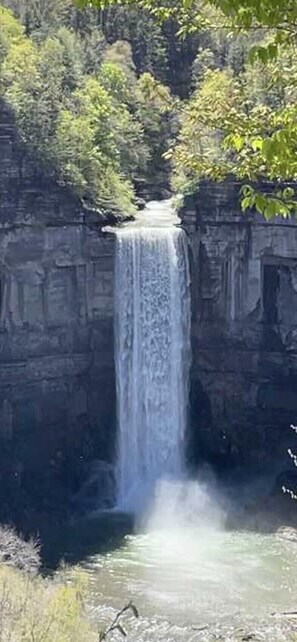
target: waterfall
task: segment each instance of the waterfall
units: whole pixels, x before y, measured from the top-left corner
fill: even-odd
[[[184,443],[187,413],[190,346],[190,308],[188,251],[186,235],[171,222],[161,227],[132,225],[117,231],[116,242],[115,308],[115,340],[118,418],[118,454],[117,471],[118,507],[129,510],[136,510],[153,491],[157,480],[163,477],[180,477],[184,467]]]

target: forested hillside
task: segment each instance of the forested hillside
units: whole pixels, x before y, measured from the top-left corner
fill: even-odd
[[[173,121],[172,110],[173,100],[170,90],[156,77],[155,68],[162,69],[166,56],[158,34],[150,52],[143,52],[137,70],[130,42],[125,32],[111,34],[110,21],[95,10],[80,13],[69,0],[59,0],[30,2],[9,0],[0,8],[0,70],[1,94],[13,109],[21,138],[46,170],[60,181],[69,184],[88,206],[107,208],[113,207],[131,214],[137,205],[136,193],[146,192],[146,185],[154,185],[156,173],[160,183],[168,182],[166,164],[162,155],[167,148]],[[137,35],[137,22],[133,34]]]
[[[295,50],[297,37],[297,6],[295,0],[208,0],[180,0],[172,1],[144,0],[79,0],[80,6],[92,5],[104,9],[111,6],[137,7],[144,15],[147,11],[160,23],[165,25],[173,21],[177,26],[178,34],[181,39],[189,37],[198,39],[200,51],[193,65],[198,67],[197,83],[193,97],[181,110],[182,131],[177,145],[167,157],[173,158],[176,177],[175,185],[184,190],[194,191],[201,177],[221,180],[229,176],[249,183],[242,191],[242,208],[254,207],[268,219],[278,213],[285,217],[297,211],[296,193],[292,185],[296,180],[297,174],[296,158],[297,144],[296,82]],[[269,191],[253,189],[263,180],[270,183]],[[286,181],[292,184],[285,187]]]
[[[278,212],[287,215],[295,209],[293,189],[279,190],[283,181],[293,181],[296,176],[296,113],[297,72],[293,43],[284,38],[278,44],[277,56],[273,27],[243,23],[234,29],[220,10],[208,4],[203,10],[194,3],[196,24],[181,26],[178,15],[162,14],[162,21],[140,3],[132,3],[94,2],[95,7],[80,8],[71,0],[3,0],[0,15],[0,62],[1,94],[13,108],[21,137],[47,171],[60,181],[69,184],[89,207],[113,208],[133,214],[139,202],[138,197],[166,197],[170,183],[173,190],[190,193],[196,189],[200,178],[223,179],[230,175],[251,184],[265,178],[276,184],[275,194],[268,199],[248,188],[243,195],[243,208],[253,205],[268,217]]]

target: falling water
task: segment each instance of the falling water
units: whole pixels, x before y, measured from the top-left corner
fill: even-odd
[[[150,216],[142,215],[143,224],[133,224],[117,232],[115,296],[116,318],[115,324],[118,415],[118,466],[117,470],[118,506],[130,510],[136,510],[151,493],[160,477],[179,477],[183,470],[184,442],[187,412],[190,330],[190,309],[188,252],[186,234],[175,226],[173,214],[169,207],[159,204],[149,212]]]

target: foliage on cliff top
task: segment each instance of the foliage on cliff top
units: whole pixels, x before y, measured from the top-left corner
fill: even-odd
[[[253,206],[268,219],[278,214],[287,216],[296,209],[293,187],[283,188],[282,183],[297,180],[297,113],[296,109],[297,89],[297,67],[294,61],[294,50],[287,46],[278,58],[264,65],[258,61],[253,64],[246,62],[243,71],[237,76],[230,67],[223,69],[206,69],[192,97],[185,107],[181,119],[182,125],[178,143],[170,152],[175,168],[175,181],[177,189],[191,190],[191,186],[200,177],[220,180],[230,175],[243,182],[256,183],[259,179],[266,179],[276,186],[273,192],[268,195],[258,193],[247,185],[242,191],[242,206],[244,210]]]
[[[86,205],[106,211],[116,211],[131,215],[135,208],[134,183],[145,175],[150,161],[158,151],[160,143],[159,124],[167,121],[163,114],[168,111],[169,91],[149,74],[137,78],[129,43],[107,45],[99,25],[95,24],[90,25],[89,38],[85,36],[86,26],[81,36],[80,30],[63,26],[56,29],[46,29],[48,18],[43,22],[41,17],[39,28],[35,25],[30,38],[25,32],[26,12],[23,17],[24,27],[16,20],[10,10],[0,5],[0,92],[13,109],[21,138],[40,162],[46,171],[61,182],[70,185]],[[69,1],[59,0],[60,10],[70,11]],[[150,96],[145,94],[147,82],[151,85],[152,92]],[[57,5],[58,0],[50,3],[52,9]],[[70,25],[73,19],[70,14]]]
[[[132,5],[150,12],[162,21],[174,18],[179,24],[181,35],[207,29],[214,34],[224,33],[225,38],[230,34],[248,36],[246,55],[240,73],[226,62],[217,64],[215,60],[209,61],[200,74],[200,83],[181,115],[182,128],[177,147],[170,152],[178,178],[177,183],[181,189],[190,189],[202,176],[218,180],[230,175],[250,184],[264,179],[273,183],[276,187],[273,195],[258,194],[250,187],[246,187],[243,194],[242,203],[244,209],[254,206],[268,218],[278,213],[286,217],[297,210],[295,190],[291,188],[283,190],[283,183],[297,181],[297,136],[296,77],[295,50],[297,42],[297,4],[295,0],[188,0],[179,0],[173,3],[168,0],[121,0],[115,4]],[[91,4],[101,8],[114,4],[116,0],[78,0],[81,7]]]

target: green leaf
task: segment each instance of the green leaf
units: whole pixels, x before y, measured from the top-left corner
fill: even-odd
[[[242,209],[244,212],[249,208],[251,207],[251,197],[249,197],[247,196],[241,200],[241,205]]]
[[[295,194],[295,190],[291,187],[286,187],[283,191],[283,197],[284,199],[288,199],[293,198]]]
[[[250,144],[254,152],[255,151],[261,151],[263,148],[263,139],[259,137],[251,139]]]
[[[251,197],[254,192],[253,188],[252,187],[248,185],[244,185],[241,189],[241,193],[242,193],[244,197]]]

